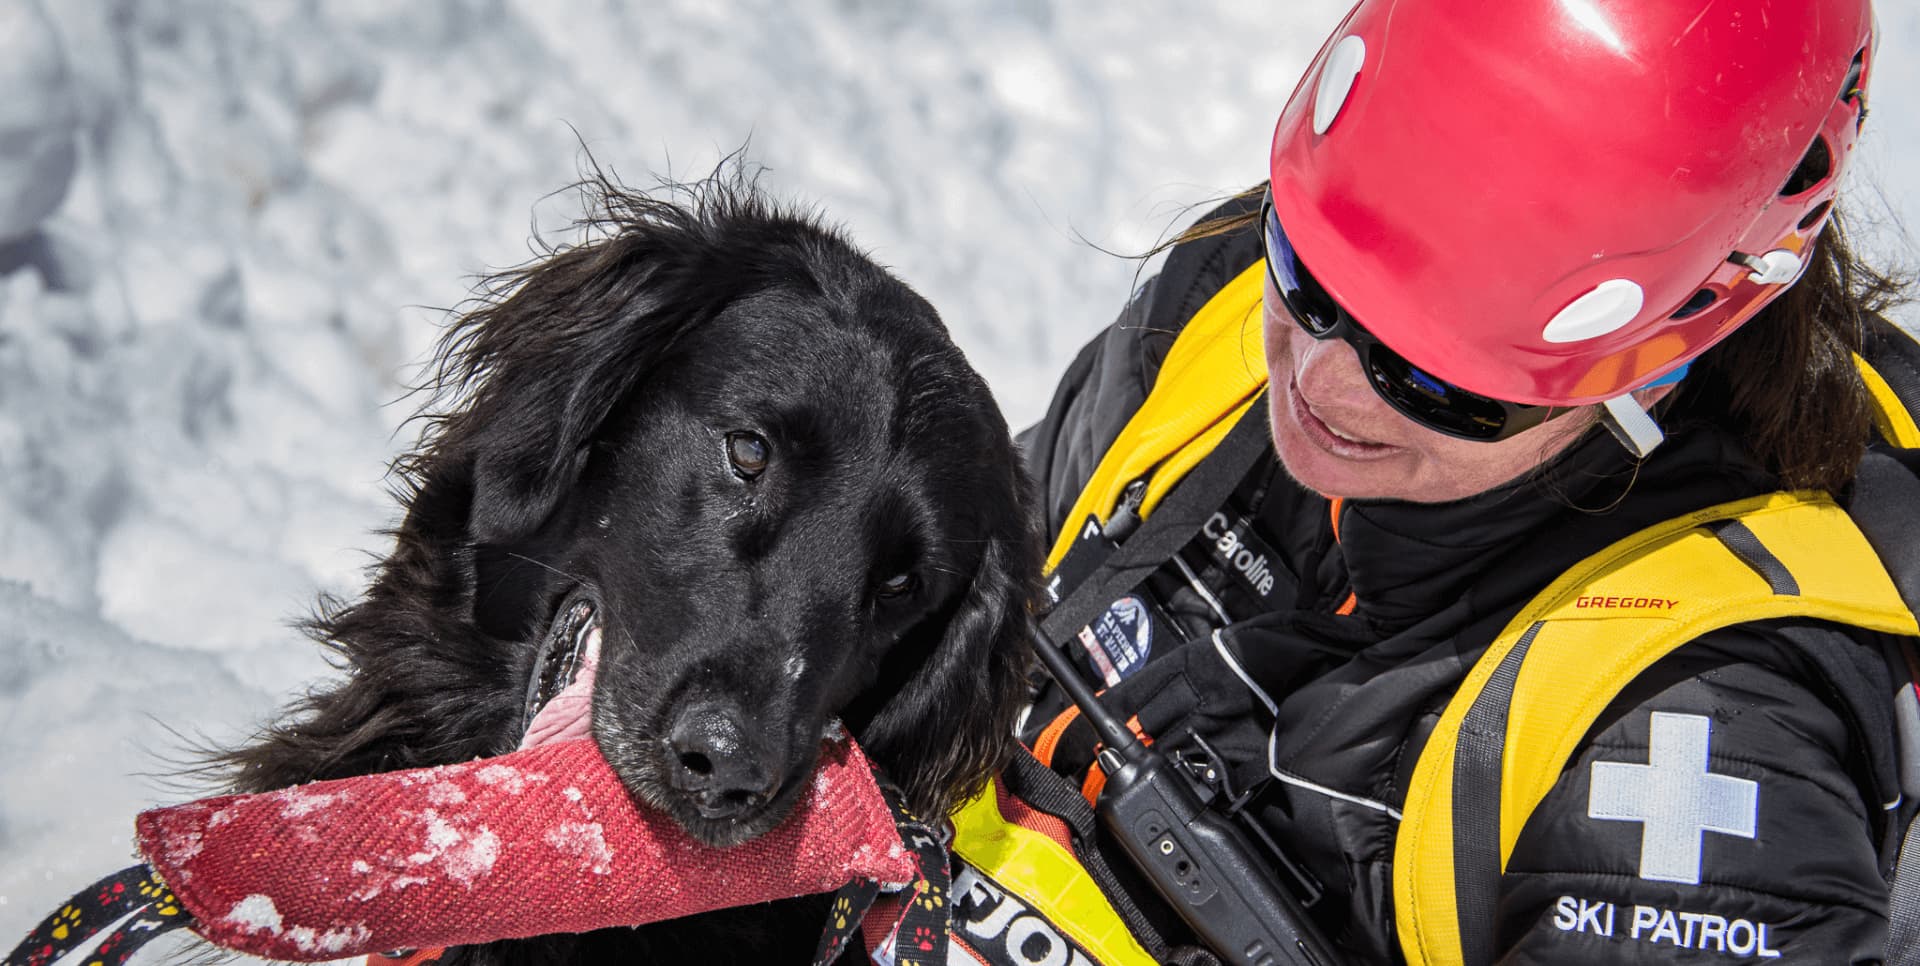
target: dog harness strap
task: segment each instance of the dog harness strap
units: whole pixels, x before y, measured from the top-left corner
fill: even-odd
[[[102,940],[87,961],[90,966],[121,966],[153,938],[193,922],[172,892],[143,863],[104,878],[72,897],[37,927],[5,958],[3,966],[47,966],[86,944],[116,922],[121,924]]]
[[[847,884],[835,892],[829,916],[812,961],[813,966],[830,966],[844,950],[849,939],[857,933],[865,917],[879,895],[878,883],[871,880],[858,880]]]
[[[900,792],[883,779],[878,784],[893,817],[900,838],[918,866],[918,874],[910,886],[899,894],[898,914],[880,948],[874,952],[877,959],[895,966],[910,964],[946,964],[951,937],[951,867],[945,841],[938,832],[906,808]],[[840,956],[880,894],[879,884],[871,880],[850,882],[835,893],[832,908],[813,960],[814,966],[828,966]]]

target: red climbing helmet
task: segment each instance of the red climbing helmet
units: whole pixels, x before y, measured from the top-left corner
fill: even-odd
[[[1361,0],[1322,49],[1280,116],[1271,152],[1272,209],[1298,259],[1340,307],[1409,363],[1470,392],[1521,404],[1585,404],[1617,397],[1678,368],[1723,338],[1799,277],[1856,143],[1873,53],[1873,20],[1868,0],[1731,1],[1683,4],[1662,0]]]

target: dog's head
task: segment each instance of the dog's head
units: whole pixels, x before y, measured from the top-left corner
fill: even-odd
[[[841,718],[922,814],[939,814],[1001,763],[1024,690],[1026,607],[1037,581],[1037,557],[1017,454],[991,396],[923,299],[813,219],[776,209],[740,181],[700,185],[683,205],[627,194],[603,184],[599,237],[506,276],[501,293],[459,319],[442,349],[442,384],[461,389],[464,404],[437,422],[429,458],[413,466],[422,494],[462,491],[448,520],[472,553],[474,619],[491,635],[522,642],[512,673],[535,682],[553,663],[557,623],[591,611],[600,649],[592,692],[592,734],[629,789],[711,844],[731,844],[765,832],[786,813],[808,781],[824,728]]]

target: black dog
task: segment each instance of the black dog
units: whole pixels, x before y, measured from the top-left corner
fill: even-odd
[[[227,756],[243,791],[511,752],[537,710],[590,663],[582,642],[598,639],[598,671],[592,682],[592,735],[629,790],[710,844],[735,844],[772,828],[804,788],[829,721],[840,717],[920,815],[940,815],[1002,764],[1025,688],[1025,621],[1039,566],[1017,454],[990,395],[925,301],[813,219],[775,208],[739,174],[680,189],[678,205],[594,180],[593,238],[496,277],[441,341],[433,385],[442,404],[417,450],[396,464],[406,515],[362,599],[327,603],[309,627],[350,672],[337,687],[312,695],[253,744]],[[458,962],[617,961],[642,953],[677,961],[676,924],[454,950]],[[711,962],[737,950],[757,962],[805,960],[821,921],[812,919],[786,937],[746,939],[723,917],[724,947],[705,937],[683,955]]]

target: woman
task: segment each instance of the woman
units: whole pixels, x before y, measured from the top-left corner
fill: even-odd
[[[1864,340],[1899,342],[1875,313],[1894,285],[1856,263],[1833,224],[1831,202],[1865,116],[1873,21],[1866,0],[1697,4],[1563,0],[1362,0],[1323,49],[1278,120],[1269,186],[1229,202],[1174,245],[1163,271],[1069,369],[1046,419],[1024,439],[1058,543],[1053,562],[1061,608],[1095,605],[1053,635],[1105,691],[1102,702],[1235,801],[1299,868],[1286,876],[1328,936],[1358,961],[1395,961],[1413,948],[1396,927],[1395,848],[1410,784],[1436,721],[1501,629],[1557,576],[1620,538],[1702,508],[1786,489],[1845,492],[1872,436],[1872,401],[1852,360]],[[1628,682],[1584,735],[1511,846],[1475,957],[1518,963],[1791,957],[1822,962],[1878,962],[1886,949],[1890,861],[1912,812],[1899,799],[1882,634],[1805,617],[1740,623],[1700,635]],[[1181,329],[1237,311],[1249,370],[1263,365],[1271,449],[1224,473],[1210,505],[1181,510],[1200,530],[1139,581],[1115,582],[1112,550],[1171,487],[1144,470],[1110,471],[1148,430],[1136,416],[1149,394],[1237,376],[1227,367],[1162,372]],[[1098,799],[1094,731],[1050,689],[1026,725],[1035,755]],[[1167,956],[1192,936],[1137,879],[1110,875],[1147,950]],[[1592,604],[1650,615],[1684,603],[1652,587]],[[1223,466],[1232,436],[1198,464]]]

